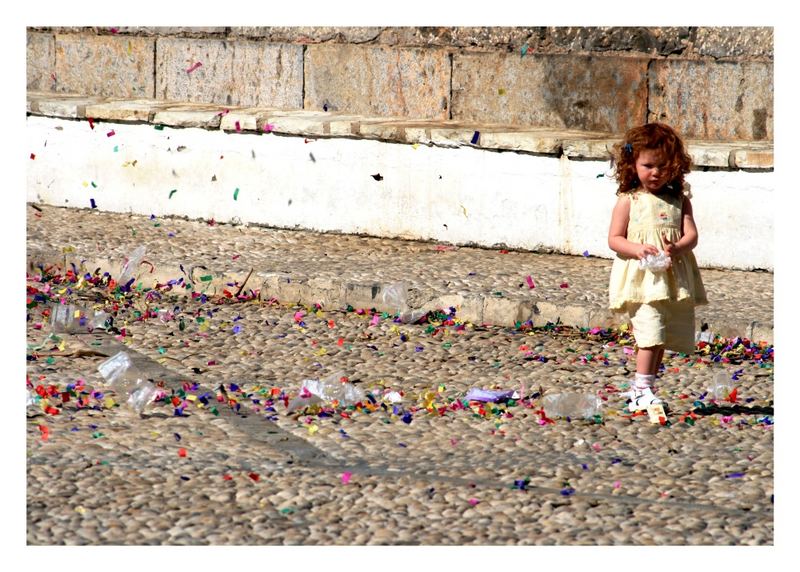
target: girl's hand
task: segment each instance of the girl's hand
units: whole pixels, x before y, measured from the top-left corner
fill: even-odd
[[[635,257],[640,260],[644,259],[648,255],[657,255],[659,251],[657,247],[647,244],[642,244],[637,246],[634,252]]]
[[[671,258],[679,254],[678,249],[675,243],[670,241],[665,234],[662,234],[662,238],[664,246],[664,250],[665,254]]]

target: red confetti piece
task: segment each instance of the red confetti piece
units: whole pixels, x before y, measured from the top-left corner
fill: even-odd
[[[236,260],[242,255],[237,254],[237,255],[232,256],[232,260]]]
[[[238,132],[242,131],[241,130],[240,122],[238,121],[236,121],[235,124],[235,130]]]
[[[260,478],[260,476],[256,473],[252,472],[247,475],[252,479],[252,480],[258,482]]]
[[[36,157],[34,153],[31,153],[30,155],[30,159],[33,160],[35,160],[35,156]]]
[[[344,338],[339,338],[336,345],[341,346],[344,344]]]
[[[41,440],[46,442],[49,438],[49,429],[47,426],[43,425],[39,425],[38,428],[41,434]]]
[[[335,328],[335,324],[334,320],[329,320],[328,323],[328,327],[331,329]]]
[[[119,30],[117,29],[119,28],[111,28],[110,31],[113,34],[117,34]]]
[[[502,249],[498,252],[501,254],[508,254],[510,250]]]
[[[115,135],[115,131],[112,129],[107,133],[107,137],[111,137]]]
[[[178,451],[178,456],[184,458],[187,456],[187,450],[184,448],[180,448]]]
[[[568,288],[569,286],[567,282],[564,282],[560,284],[560,288]]]
[[[232,475],[226,474],[224,475],[223,476],[223,480],[229,481],[233,479]]]
[[[94,128],[94,123],[93,118],[89,117],[87,119],[89,123],[91,129],[93,130]]]
[[[202,64],[201,62],[196,62],[195,64],[190,67],[191,68],[186,69],[186,74],[191,73],[203,65]]]

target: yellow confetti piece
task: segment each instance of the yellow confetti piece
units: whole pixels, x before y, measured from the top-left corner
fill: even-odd
[[[83,181],[82,184],[83,187],[88,187],[88,183],[89,184],[87,181]]]
[[[319,429],[319,427],[315,425],[312,424],[307,427],[310,435],[314,435]]]
[[[327,354],[327,350],[325,348],[321,348],[314,354],[317,356],[322,356]]]
[[[153,438],[156,438],[160,436],[160,433],[157,431],[151,431],[150,433]]]
[[[58,294],[63,294],[68,290],[65,288],[58,290]]]
[[[75,509],[75,511],[81,514],[85,514],[87,511],[87,509],[82,506],[77,506]]]
[[[66,347],[65,341],[62,340],[57,346],[59,350],[63,352],[65,349],[65,345]]]
[[[187,395],[185,399],[192,402],[197,401],[197,396],[195,395]]]
[[[104,400],[103,405],[104,403],[105,408],[109,409],[113,408],[116,403],[115,402],[111,397],[109,397]]]
[[[73,315],[73,316],[75,319],[79,319],[81,316],[81,311],[76,309]]]
[[[412,149],[416,150],[419,146],[419,144],[418,143],[414,143],[413,145],[412,143]]]

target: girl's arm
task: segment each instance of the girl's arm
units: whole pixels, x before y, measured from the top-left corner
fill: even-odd
[[[627,239],[627,229],[630,213],[630,198],[625,196],[620,196],[612,212],[611,224],[609,229],[608,242],[609,247],[618,254],[623,257],[641,259],[650,254],[657,254],[659,249],[652,245],[635,243]]]
[[[688,197],[684,197],[682,212],[682,237],[673,244],[664,238],[665,252],[670,257],[676,256],[690,252],[695,248],[698,242],[698,232],[694,221],[692,205]]]

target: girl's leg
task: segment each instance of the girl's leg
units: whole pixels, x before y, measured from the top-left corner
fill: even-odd
[[[655,376],[658,374],[661,365],[663,360],[664,352],[664,346],[659,346],[654,357],[652,368],[649,373]]]
[[[659,346],[654,346],[643,348],[638,348],[636,356],[636,370],[637,374],[646,375],[655,375],[657,372],[663,358],[664,350],[664,345]]]

